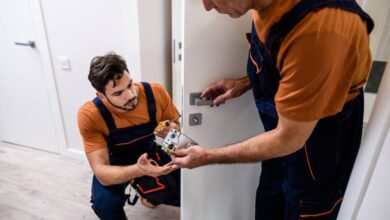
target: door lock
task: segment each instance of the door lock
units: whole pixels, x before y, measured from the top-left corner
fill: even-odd
[[[189,114],[189,125],[192,126],[201,125],[202,119],[202,114],[200,113],[197,113],[193,114]]]

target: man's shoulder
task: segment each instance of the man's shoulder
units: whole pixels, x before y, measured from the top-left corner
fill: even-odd
[[[92,100],[90,100],[86,102],[80,107],[79,112],[87,113],[92,112],[97,112],[98,110],[95,104],[94,104]]]
[[[80,108],[78,112],[78,119],[79,121],[83,119],[88,118],[93,120],[97,118],[95,117],[100,117],[100,113],[97,107],[93,102],[94,101],[90,100],[86,102],[80,107]]]

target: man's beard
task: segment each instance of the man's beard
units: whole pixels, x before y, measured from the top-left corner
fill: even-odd
[[[132,110],[137,106],[138,102],[137,98],[138,98],[137,96],[133,98],[127,102],[122,106],[117,105],[113,103],[106,97],[108,102],[114,107],[125,111],[130,111]],[[130,107],[125,107],[128,106],[129,106],[130,105]],[[131,102],[133,104],[130,104]]]

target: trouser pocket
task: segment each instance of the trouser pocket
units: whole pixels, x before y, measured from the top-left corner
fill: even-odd
[[[300,201],[300,214],[299,219],[305,220],[309,220],[313,219],[318,220],[336,220],[337,216],[342,200],[342,198],[339,198],[334,201],[330,202],[322,202],[304,201]]]

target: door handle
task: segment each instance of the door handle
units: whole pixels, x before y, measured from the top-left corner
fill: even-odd
[[[203,100],[199,98],[195,98],[195,105],[198,106],[212,105],[213,101],[214,100]]]
[[[207,106],[205,105],[209,106],[213,104],[213,100],[205,100],[200,97],[202,93],[190,93],[190,105],[203,106]],[[224,104],[225,103],[224,101],[220,104]]]
[[[15,45],[22,46],[28,46],[32,48],[36,48],[34,47],[36,46],[34,41],[30,41],[26,42],[15,42]]]

